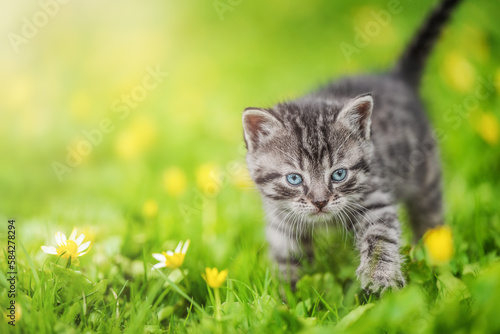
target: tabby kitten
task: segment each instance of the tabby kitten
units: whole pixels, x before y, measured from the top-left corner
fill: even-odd
[[[419,84],[425,61],[452,9],[458,4],[460,0],[444,0],[432,13],[394,68],[386,73],[379,75],[347,77],[331,83],[318,91],[297,100],[281,103],[269,109],[247,108],[243,114],[244,136],[248,151],[247,162],[250,173],[262,196],[267,222],[267,236],[271,254],[284,274],[295,284],[298,278],[299,258],[304,250],[311,257],[311,239],[309,231],[320,222],[338,222],[353,231],[360,254],[360,264],[356,272],[363,288],[373,291],[404,287],[405,280],[401,270],[400,239],[397,202],[406,203],[415,237],[420,238],[425,230],[443,223],[441,175],[435,139],[426,117],[418,92]]]

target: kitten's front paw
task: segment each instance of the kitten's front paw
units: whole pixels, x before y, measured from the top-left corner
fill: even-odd
[[[361,283],[362,288],[372,293],[382,293],[389,289],[398,290],[402,288],[406,283],[401,271],[399,264],[389,263],[379,263],[375,266],[365,265],[360,265],[357,270],[356,273]]]

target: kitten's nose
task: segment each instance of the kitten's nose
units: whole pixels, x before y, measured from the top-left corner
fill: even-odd
[[[320,210],[327,204],[328,200],[325,200],[321,201],[314,201],[312,202],[314,206],[315,206]]]

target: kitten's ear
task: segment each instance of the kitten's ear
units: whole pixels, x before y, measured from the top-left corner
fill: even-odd
[[[359,132],[363,139],[370,139],[371,116],[373,107],[373,99],[371,94],[364,94],[356,97],[350,100],[343,108],[340,112],[337,118],[339,122],[344,122],[348,126],[354,130]]]
[[[275,131],[281,126],[280,122],[269,112],[269,110],[257,108],[246,108],[243,113],[242,117],[244,133],[245,142],[249,151],[253,151],[272,136]]]

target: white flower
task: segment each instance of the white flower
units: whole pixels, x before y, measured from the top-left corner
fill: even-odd
[[[61,255],[62,258],[69,258],[76,259],[76,258],[86,254],[90,249],[90,240],[82,244],[85,237],[82,233],[77,239],[76,237],[77,231],[76,227],[74,228],[68,240],[63,233],[59,232],[55,233],[55,238],[58,248],[51,246],[41,246],[41,249],[46,253],[54,255]]]
[[[153,269],[158,268],[167,267],[173,269],[175,269],[179,267],[183,264],[186,253],[190,243],[189,238],[184,244],[180,241],[174,252],[170,251],[159,253],[153,253],[152,255],[155,259],[160,262],[153,266]]]

